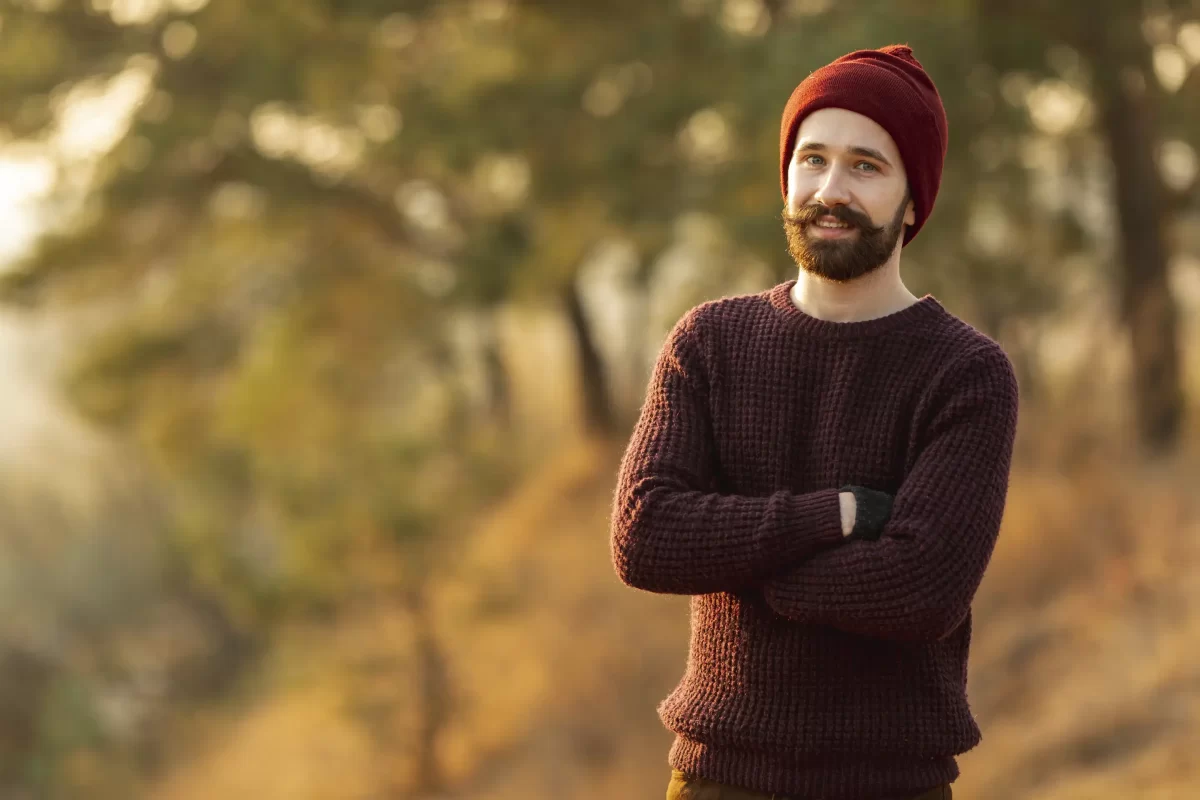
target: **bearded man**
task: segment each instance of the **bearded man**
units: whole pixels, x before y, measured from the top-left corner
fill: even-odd
[[[637,424],[620,464],[611,517],[612,558],[619,578],[632,588],[691,596],[691,642],[683,678],[656,710],[676,738],[669,752],[668,800],[900,800],[950,798],[959,755],[979,744],[981,734],[966,699],[972,601],[993,551],[1005,506],[1018,411],[1018,386],[1010,360],[997,343],[948,311],[933,295],[914,296],[900,279],[901,254],[933,210],[946,152],[947,120],[936,87],[907,46],[852,52],[804,78],[785,105],[780,134],[784,233],[799,276],[762,292],[708,301],[683,314],[668,336],[656,362]]]

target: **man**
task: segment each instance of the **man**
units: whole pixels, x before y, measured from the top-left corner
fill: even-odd
[[[760,293],[708,301],[687,312],[673,327],[657,360],[637,426],[621,462],[612,512],[611,542],[615,568],[624,583],[644,590],[691,595],[692,638],[684,676],[657,712],[676,738],[668,757],[672,772],[667,798],[874,800],[950,798],[959,755],[981,740],[965,695],[972,600],[993,550],[1004,509],[1018,409],[1018,387],[1010,361],[995,342],[948,312],[932,295],[916,298],[899,279],[900,250],[920,231],[935,203],[946,147],[946,120],[938,92],[908,47],[851,52],[804,79],[787,102],[781,125],[781,174],[787,247],[800,267],[798,278]]]

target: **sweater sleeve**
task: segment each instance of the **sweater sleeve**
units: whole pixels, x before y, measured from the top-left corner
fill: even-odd
[[[858,634],[890,640],[927,641],[947,637],[965,620],[997,539],[1005,506],[1018,411],[1018,385],[1009,359],[997,345],[967,356],[948,372],[928,412],[921,415],[927,421],[917,459],[897,492],[891,515],[878,541],[848,542],[842,547],[817,555],[763,582],[764,599],[775,612],[793,620],[827,625]]]
[[[838,490],[830,489],[803,495],[779,490],[767,496],[724,495],[714,490],[716,451],[707,398],[709,383],[697,343],[697,312],[694,308],[675,325],[657,358],[640,415],[621,462],[610,521],[611,552],[619,579],[633,587],[660,593],[697,594],[731,591],[754,584],[785,566],[797,563],[822,546],[842,542]]]

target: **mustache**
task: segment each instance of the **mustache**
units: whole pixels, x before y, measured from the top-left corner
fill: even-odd
[[[802,226],[810,225],[822,216],[831,216],[840,221],[869,233],[880,232],[882,228],[875,226],[866,215],[843,205],[828,207],[822,204],[811,204],[804,207],[794,214],[790,214],[785,211],[783,216],[785,220]]]

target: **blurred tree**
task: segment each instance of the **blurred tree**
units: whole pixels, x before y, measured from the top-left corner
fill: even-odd
[[[101,309],[103,322],[84,342],[67,388],[88,418],[138,442],[169,496],[171,548],[185,583],[217,597],[218,628],[233,626],[262,637],[282,614],[331,609],[361,588],[363,562],[384,559],[402,574],[376,578],[409,594],[422,589],[432,546],[416,546],[508,481],[503,450],[476,435],[449,338],[449,310],[478,286],[453,294],[463,221],[454,193],[468,194],[444,168],[455,142],[438,151],[390,149],[405,120],[393,101],[424,90],[408,78],[424,58],[447,59],[463,7],[423,20],[367,2],[333,7],[319,1],[272,7],[217,0],[211,3],[6,3],[2,13],[5,39],[31,45],[5,49],[7,125],[14,134],[39,142],[60,171],[50,235],[31,258],[3,276],[8,299],[52,307]],[[80,114],[119,119],[110,142],[96,143],[94,129],[70,127]],[[418,664],[437,665],[436,635],[420,637]],[[427,698],[430,712],[418,729],[437,739],[438,698]],[[506,241],[503,225],[484,220],[477,227]],[[136,112],[128,128],[119,124],[122,100]]]
[[[1113,0],[1102,2],[1043,3],[1038,0],[985,0],[984,8],[993,25],[987,48],[988,57],[1003,69],[1020,69],[1052,75],[1062,71],[1064,58],[1075,66],[1075,79],[1089,92],[1095,107],[1095,133],[1104,140],[1113,171],[1111,189],[1117,232],[1119,278],[1115,281],[1122,320],[1128,328],[1132,358],[1132,392],[1140,439],[1150,454],[1167,453],[1179,443],[1185,405],[1181,380],[1177,305],[1171,293],[1168,270],[1169,250],[1167,235],[1174,204],[1167,201],[1157,154],[1164,138],[1160,123],[1166,97],[1153,64],[1151,31],[1164,28],[1168,37],[1197,16],[1194,4],[1168,2],[1144,6]]]

